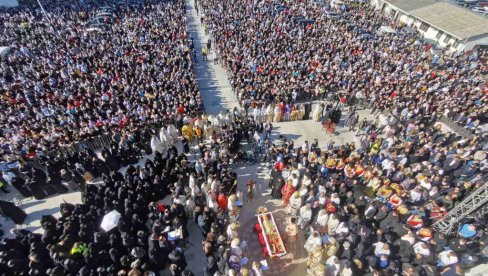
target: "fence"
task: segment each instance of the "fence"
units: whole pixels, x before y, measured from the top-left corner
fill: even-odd
[[[100,135],[88,138],[82,141],[77,142],[67,146],[61,146],[44,154],[50,158],[60,155],[71,155],[77,152],[81,151],[85,149],[89,149],[93,151],[101,150],[110,146],[110,144],[113,140],[110,134],[105,134]],[[35,157],[25,162],[34,167],[42,170],[46,170],[45,164],[43,160],[43,156]]]

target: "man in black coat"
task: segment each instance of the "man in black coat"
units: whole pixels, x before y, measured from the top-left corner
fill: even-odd
[[[171,263],[176,265],[183,270],[186,268],[187,264],[186,259],[182,251],[179,247],[176,247],[168,256],[168,257]]]

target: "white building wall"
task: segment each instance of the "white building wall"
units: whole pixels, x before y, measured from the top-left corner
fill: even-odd
[[[380,10],[382,7],[384,3],[382,0],[371,0],[371,4],[375,9]]]
[[[385,5],[383,11],[385,14],[392,14],[390,13],[394,10],[393,7],[389,6],[390,5]]]
[[[399,16],[398,15],[397,20],[400,22],[406,25],[407,26],[413,26],[415,19],[410,16],[406,14],[403,14]]]
[[[480,45],[488,45],[488,34],[485,35],[476,37],[477,38],[471,39],[464,45],[460,45],[457,50],[461,50],[468,51],[474,48],[475,46]]]
[[[430,26],[427,31],[426,31],[419,30],[423,35],[425,38],[432,39],[438,41],[436,37],[438,34],[438,30],[435,28],[431,26]]]
[[[0,7],[14,7],[18,6],[18,1],[16,0],[0,0]]]
[[[464,40],[460,40],[441,31],[442,35],[438,37],[439,30],[434,27],[429,25],[428,31],[419,30],[423,22],[412,16],[405,14],[381,0],[371,0],[371,5],[376,9],[380,10],[382,9],[385,14],[392,14],[392,11],[396,11],[395,19],[399,22],[404,24],[407,26],[417,29],[423,37],[437,41],[441,47],[447,47],[445,46],[450,45],[449,51],[458,51],[462,50],[467,51],[473,48],[478,45],[488,45],[488,34],[478,37],[471,39],[464,45]],[[446,40],[446,36],[450,36],[448,40]]]

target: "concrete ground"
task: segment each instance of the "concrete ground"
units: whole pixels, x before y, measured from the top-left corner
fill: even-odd
[[[257,208],[261,206],[267,207],[269,211],[273,212],[278,227],[284,232],[286,215],[281,200],[274,200],[270,198],[269,178],[270,164],[260,164],[252,165],[239,163],[234,165],[232,169],[238,174],[238,189],[245,191],[245,183],[251,178],[257,181],[254,201],[249,201],[245,198],[245,202],[240,214],[239,221],[241,225],[240,232],[240,239],[247,242],[247,247],[244,252],[250,262],[248,268],[252,262],[263,260],[261,248],[256,235],[251,228],[257,221],[255,216]],[[189,31],[193,38],[199,61],[194,67],[198,83],[205,105],[207,112],[215,114],[239,106],[238,101],[232,90],[225,72],[220,64],[215,64],[212,60],[203,62],[201,58],[201,49],[209,38],[205,33],[193,5],[193,0],[187,5],[187,11]],[[324,147],[332,139],[337,145],[359,141],[352,131],[348,131],[345,127],[337,127],[336,135],[332,136],[326,134],[320,123],[308,120],[304,121],[284,122],[273,124],[274,128],[271,138],[276,139],[281,135],[294,140],[296,145],[301,145],[307,140],[311,142],[318,137],[320,146]],[[305,242],[304,233],[300,233],[298,241],[293,245],[287,248],[288,254],[278,259],[268,259],[269,269],[264,275],[306,275],[306,254],[303,248]],[[185,253],[188,263],[188,267],[197,275],[202,275],[202,270],[206,262],[201,246],[202,238],[199,228],[191,221],[188,226],[190,233],[190,242],[193,246],[187,249]],[[360,120],[365,117],[369,120],[373,120],[368,110],[359,110]],[[211,60],[213,56],[212,50],[209,55]]]
[[[268,186],[269,178],[269,164],[261,164],[251,165],[243,163],[232,165],[238,176],[238,189],[245,191],[245,183],[251,178],[256,180],[256,195],[254,200],[244,203],[239,219],[241,223],[240,234],[241,239],[247,242],[248,246],[244,252],[250,261],[262,261],[261,248],[252,227],[257,221],[255,216],[258,206],[266,206],[274,215],[278,226],[284,233],[284,222],[286,217],[281,200],[274,200],[269,197],[270,190]],[[238,101],[233,92],[222,66],[211,61],[202,62],[201,49],[208,39],[204,32],[194,8],[192,0],[187,5],[187,12],[189,33],[193,37],[199,61],[194,67],[198,84],[202,94],[207,112],[216,114],[222,111],[239,106]],[[43,200],[23,199],[15,189],[11,188],[12,193],[5,195],[0,193],[0,199],[12,201],[22,208],[28,215],[24,225],[15,226],[11,220],[0,220],[7,237],[11,236],[7,231],[16,227],[28,229],[38,233],[42,232],[39,221],[42,215],[52,215],[59,217],[59,204],[65,201],[71,203],[81,203],[81,196],[79,192],[73,192],[66,194],[50,197]],[[358,138],[344,127],[338,126],[335,136],[326,135],[320,123],[308,120],[306,121],[283,122],[274,124],[272,139],[276,139],[279,135],[283,135],[290,139],[294,140],[296,145],[302,145],[305,140],[312,142],[314,138],[319,139],[319,143],[322,148],[332,139],[338,145],[346,143],[358,142]],[[288,254],[278,259],[268,259],[269,269],[264,275],[306,275],[306,255],[303,248],[304,242],[304,233],[300,233],[298,241],[293,245],[287,248]],[[206,262],[201,246],[202,236],[196,224],[191,221],[188,226],[190,234],[190,246],[185,252],[189,268],[197,275],[202,275],[202,270]],[[370,120],[372,115],[366,110],[358,111],[361,120],[365,116]],[[213,58],[212,50],[208,57]],[[166,271],[160,275],[168,275]],[[163,201],[169,201],[168,197]],[[152,157],[148,156],[143,159]],[[143,164],[144,160],[139,163]]]
[[[247,266],[254,261],[258,262],[263,259],[260,246],[256,235],[251,228],[257,221],[255,216],[257,207],[264,206],[273,213],[279,228],[284,233],[286,215],[281,200],[274,200],[269,196],[270,192],[268,185],[270,164],[241,164],[232,164],[232,168],[238,175],[238,189],[245,191],[245,183],[251,178],[256,180],[255,197],[252,201],[245,200],[239,219],[241,224],[240,233],[241,240],[246,241],[248,246],[244,251],[250,262]],[[215,114],[239,106],[238,101],[233,92],[222,66],[211,61],[202,61],[201,49],[208,39],[193,6],[193,0],[189,0],[187,4],[188,32],[192,35],[198,56],[198,62],[194,67],[198,84],[203,97],[207,112]],[[80,192],[73,191],[67,194],[57,195],[41,200],[30,198],[24,199],[13,187],[9,187],[11,193],[7,194],[0,193],[0,199],[13,202],[25,211],[28,215],[23,225],[16,225],[10,220],[0,217],[1,229],[6,232],[5,237],[11,237],[9,230],[16,228],[24,228],[41,234],[40,219],[43,215],[52,215],[59,217],[59,205],[64,202],[76,204],[81,202],[81,196]],[[307,140],[311,142],[317,137],[322,148],[332,139],[337,145],[359,141],[354,133],[339,125],[334,136],[327,135],[319,122],[308,121],[299,121],[275,123],[271,138],[276,140],[280,134],[295,141],[295,145],[301,145]],[[280,258],[274,259],[267,259],[270,269],[263,274],[268,275],[306,275],[306,254],[303,248],[305,241],[303,230],[299,235],[299,239],[292,245],[287,245],[288,254]],[[201,246],[202,238],[200,231],[195,223],[190,222],[188,226],[190,234],[190,246],[185,252],[189,268],[197,275],[202,275],[202,270],[206,262]],[[486,275],[486,264],[471,270],[470,275]],[[360,120],[365,117],[369,120],[373,120],[369,110],[359,110]],[[143,164],[146,158],[152,158],[146,155],[138,164]],[[159,275],[169,275],[168,271],[163,271]],[[209,52],[209,59],[213,58],[213,51]],[[169,197],[162,201],[169,202]],[[99,184],[98,180],[93,184]],[[125,168],[120,170],[124,172]]]

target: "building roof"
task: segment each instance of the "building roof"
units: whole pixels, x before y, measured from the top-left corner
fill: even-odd
[[[406,13],[410,13],[411,11],[431,5],[437,3],[436,1],[432,0],[382,0],[385,2],[401,10]]]
[[[488,34],[488,19],[463,8],[444,2],[437,2],[434,4],[428,5],[411,11],[410,14],[418,19],[459,39],[463,39],[484,34]],[[413,1],[409,0],[404,1],[400,0],[396,0],[402,2]]]

